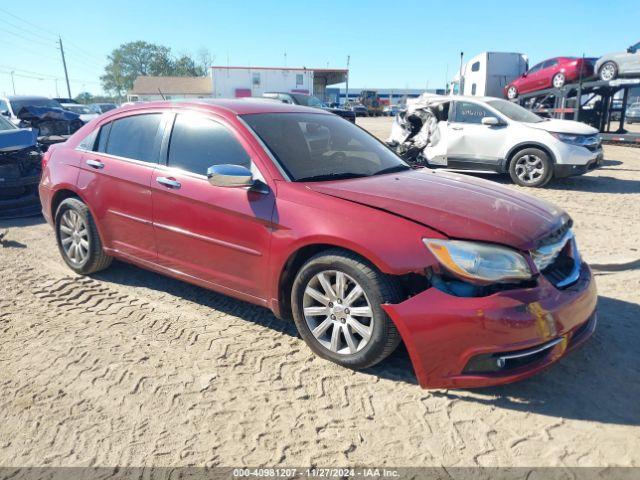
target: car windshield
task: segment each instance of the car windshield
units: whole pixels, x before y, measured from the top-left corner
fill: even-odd
[[[320,114],[277,113],[243,115],[242,117],[264,143],[282,168],[293,181],[311,181],[334,180],[363,177],[407,170],[411,168],[382,143],[358,127],[337,116]]]
[[[17,128],[15,125],[5,118],[1,116],[0,117],[0,131],[12,130]]]
[[[543,118],[527,110],[520,106],[505,100],[496,99],[485,102],[493,108],[510,119],[515,121],[527,123],[534,123],[543,122]]]
[[[45,98],[34,98],[32,99],[13,99],[9,101],[12,107],[13,112],[16,114],[25,106],[47,107],[54,108],[63,108],[57,101],[51,99]]]
[[[314,96],[304,95],[292,95],[295,99],[298,104],[300,105],[319,108],[325,106],[318,98]]]

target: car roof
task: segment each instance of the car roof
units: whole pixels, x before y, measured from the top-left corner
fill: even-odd
[[[265,113],[300,113],[329,114],[315,108],[288,104],[279,102],[267,101],[263,98],[247,98],[245,99],[202,99],[148,102],[144,102],[129,106],[121,107],[120,111],[124,110],[129,111],[139,110],[157,107],[177,106],[184,107],[192,106],[209,109],[213,111],[222,111],[237,115]]]
[[[26,96],[16,95],[6,96],[5,98],[11,101],[12,100],[42,100],[40,99],[52,100],[48,97],[44,96]]]

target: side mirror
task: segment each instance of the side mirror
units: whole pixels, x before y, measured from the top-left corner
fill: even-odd
[[[491,116],[487,117],[483,117],[481,120],[482,125],[491,126],[497,126],[501,125],[501,123],[498,118]]]
[[[250,187],[254,185],[254,180],[252,172],[248,168],[239,165],[225,164],[210,166],[207,171],[207,177],[209,182],[212,186],[227,187]]]
[[[0,112],[1,115],[8,117],[10,117],[10,112],[8,110],[4,110]]]

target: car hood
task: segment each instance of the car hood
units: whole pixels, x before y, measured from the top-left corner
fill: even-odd
[[[549,203],[512,190],[489,181],[450,172],[436,171],[424,168],[405,172],[348,180],[308,183],[308,188],[317,192],[383,210],[435,229],[451,238],[481,241],[501,244],[524,250],[535,248],[539,240],[570,220],[564,211]]]
[[[536,123],[525,123],[526,126],[533,128],[550,132],[586,135],[594,135],[598,133],[598,130],[586,124],[579,122],[567,120],[551,119]]]

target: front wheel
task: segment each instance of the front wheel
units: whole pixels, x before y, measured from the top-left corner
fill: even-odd
[[[562,73],[558,73],[553,77],[552,81],[552,85],[553,87],[558,89],[563,87],[565,83],[566,79],[565,75]]]
[[[393,352],[400,342],[400,337],[396,327],[381,307],[383,303],[400,301],[399,290],[395,282],[357,255],[339,250],[331,250],[315,256],[308,260],[299,271],[293,285],[291,298],[294,321],[302,338],[317,355],[349,368],[361,369],[375,365]]]
[[[85,275],[105,269],[111,264],[113,258],[105,254],[95,223],[87,206],[80,200],[76,198],[67,198],[59,205],[55,217],[55,228],[56,238],[61,255],[68,266],[76,273]]]
[[[535,148],[527,148],[517,153],[510,162],[509,167],[509,173],[513,182],[518,185],[529,187],[541,187],[550,181],[553,175],[551,162],[548,155],[542,150]]]
[[[517,88],[514,86],[510,86],[507,91],[507,97],[510,101],[511,100],[515,99],[518,95]]]
[[[600,69],[599,76],[602,81],[610,81],[616,78],[618,72],[616,64],[610,61],[604,63]]]

